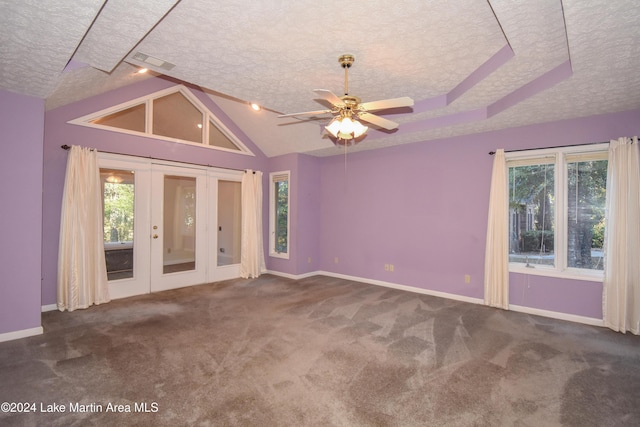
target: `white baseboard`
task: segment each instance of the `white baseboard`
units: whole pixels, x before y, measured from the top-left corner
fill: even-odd
[[[58,309],[57,304],[48,304],[50,305],[45,305],[41,306],[41,312],[43,312],[54,311]]]
[[[433,296],[477,304],[483,304],[483,300],[478,298],[469,297],[465,296],[415,287],[377,280],[335,273],[324,271],[319,271],[315,274],[321,275],[355,281],[396,289]]]
[[[267,273],[297,280],[318,275],[320,275],[365,283],[422,294],[444,298],[470,303],[484,305],[484,299],[470,297],[438,291],[431,290],[377,280],[324,271],[319,271],[311,272],[300,275],[296,275],[274,271],[267,271]],[[516,305],[509,305],[509,309],[513,311],[561,320],[590,325],[604,327],[604,321],[600,319],[546,310]]]
[[[365,283],[417,293],[466,302],[478,304],[482,304],[483,300],[481,299],[431,290],[393,283],[379,280],[360,277],[325,271],[316,271],[297,275],[268,270],[267,273],[296,280],[302,279],[318,275],[326,276]]]
[[[28,337],[43,334],[43,330],[42,326],[38,327],[27,329],[0,334],[0,342],[9,341]]]
[[[583,316],[564,313],[522,306],[514,305],[509,304],[509,309],[513,311],[536,315],[550,318],[595,326],[604,327],[604,321],[601,319],[587,317]]]
[[[322,272],[315,271],[298,275],[287,273],[277,271],[267,270],[265,273],[296,280],[298,280],[322,274]]]

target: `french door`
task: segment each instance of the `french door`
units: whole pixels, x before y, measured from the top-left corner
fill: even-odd
[[[152,292],[205,283],[207,276],[207,243],[206,234],[207,230],[206,205],[206,170],[154,164],[151,171],[151,280],[150,292]]]
[[[105,247],[110,293],[113,299],[239,277],[240,229],[240,188],[241,172],[204,167],[190,167],[169,163],[154,163],[149,160],[101,153],[100,161],[104,195]]]

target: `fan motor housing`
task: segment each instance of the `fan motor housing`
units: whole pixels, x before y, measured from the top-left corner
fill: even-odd
[[[342,99],[345,104],[347,108],[352,109],[356,109],[356,108],[361,101],[362,100],[358,97],[349,95],[344,95],[346,96],[341,96],[340,99]]]

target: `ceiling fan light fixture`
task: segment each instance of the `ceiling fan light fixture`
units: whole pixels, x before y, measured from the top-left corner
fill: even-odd
[[[341,124],[340,119],[341,118],[337,117],[333,119],[332,119],[329,125],[325,126],[325,128],[335,139],[336,137],[337,139]]]
[[[343,140],[348,140],[357,138],[363,135],[369,128],[360,123],[360,122],[349,117],[335,117],[325,129],[335,138]]]
[[[362,125],[359,121],[355,120],[352,120],[353,124],[354,132],[354,138],[357,138],[361,136],[367,132],[368,128],[367,126]]]
[[[330,113],[334,115],[328,125],[323,128],[334,138],[338,144],[350,145],[352,141],[364,135],[369,128],[361,124],[361,120],[379,128],[391,131],[398,129],[399,124],[370,112],[395,108],[410,107],[414,105],[413,99],[405,97],[361,103],[361,99],[348,93],[348,71],[355,59],[353,55],[344,54],[338,60],[345,71],[345,95],[339,97],[329,90],[323,89],[315,89],[314,92],[324,100],[332,105],[331,109],[278,115],[278,117],[292,117],[306,115],[314,115]]]

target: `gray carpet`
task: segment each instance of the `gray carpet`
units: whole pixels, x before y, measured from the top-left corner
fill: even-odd
[[[0,413],[0,425],[103,425],[400,426],[599,426],[640,425],[640,338],[592,327],[321,276],[295,281],[267,275],[255,280],[233,280],[126,299],[71,313],[49,312],[43,314],[44,335],[0,344],[0,402],[35,403],[36,413]],[[42,413],[46,409],[66,411]]]

